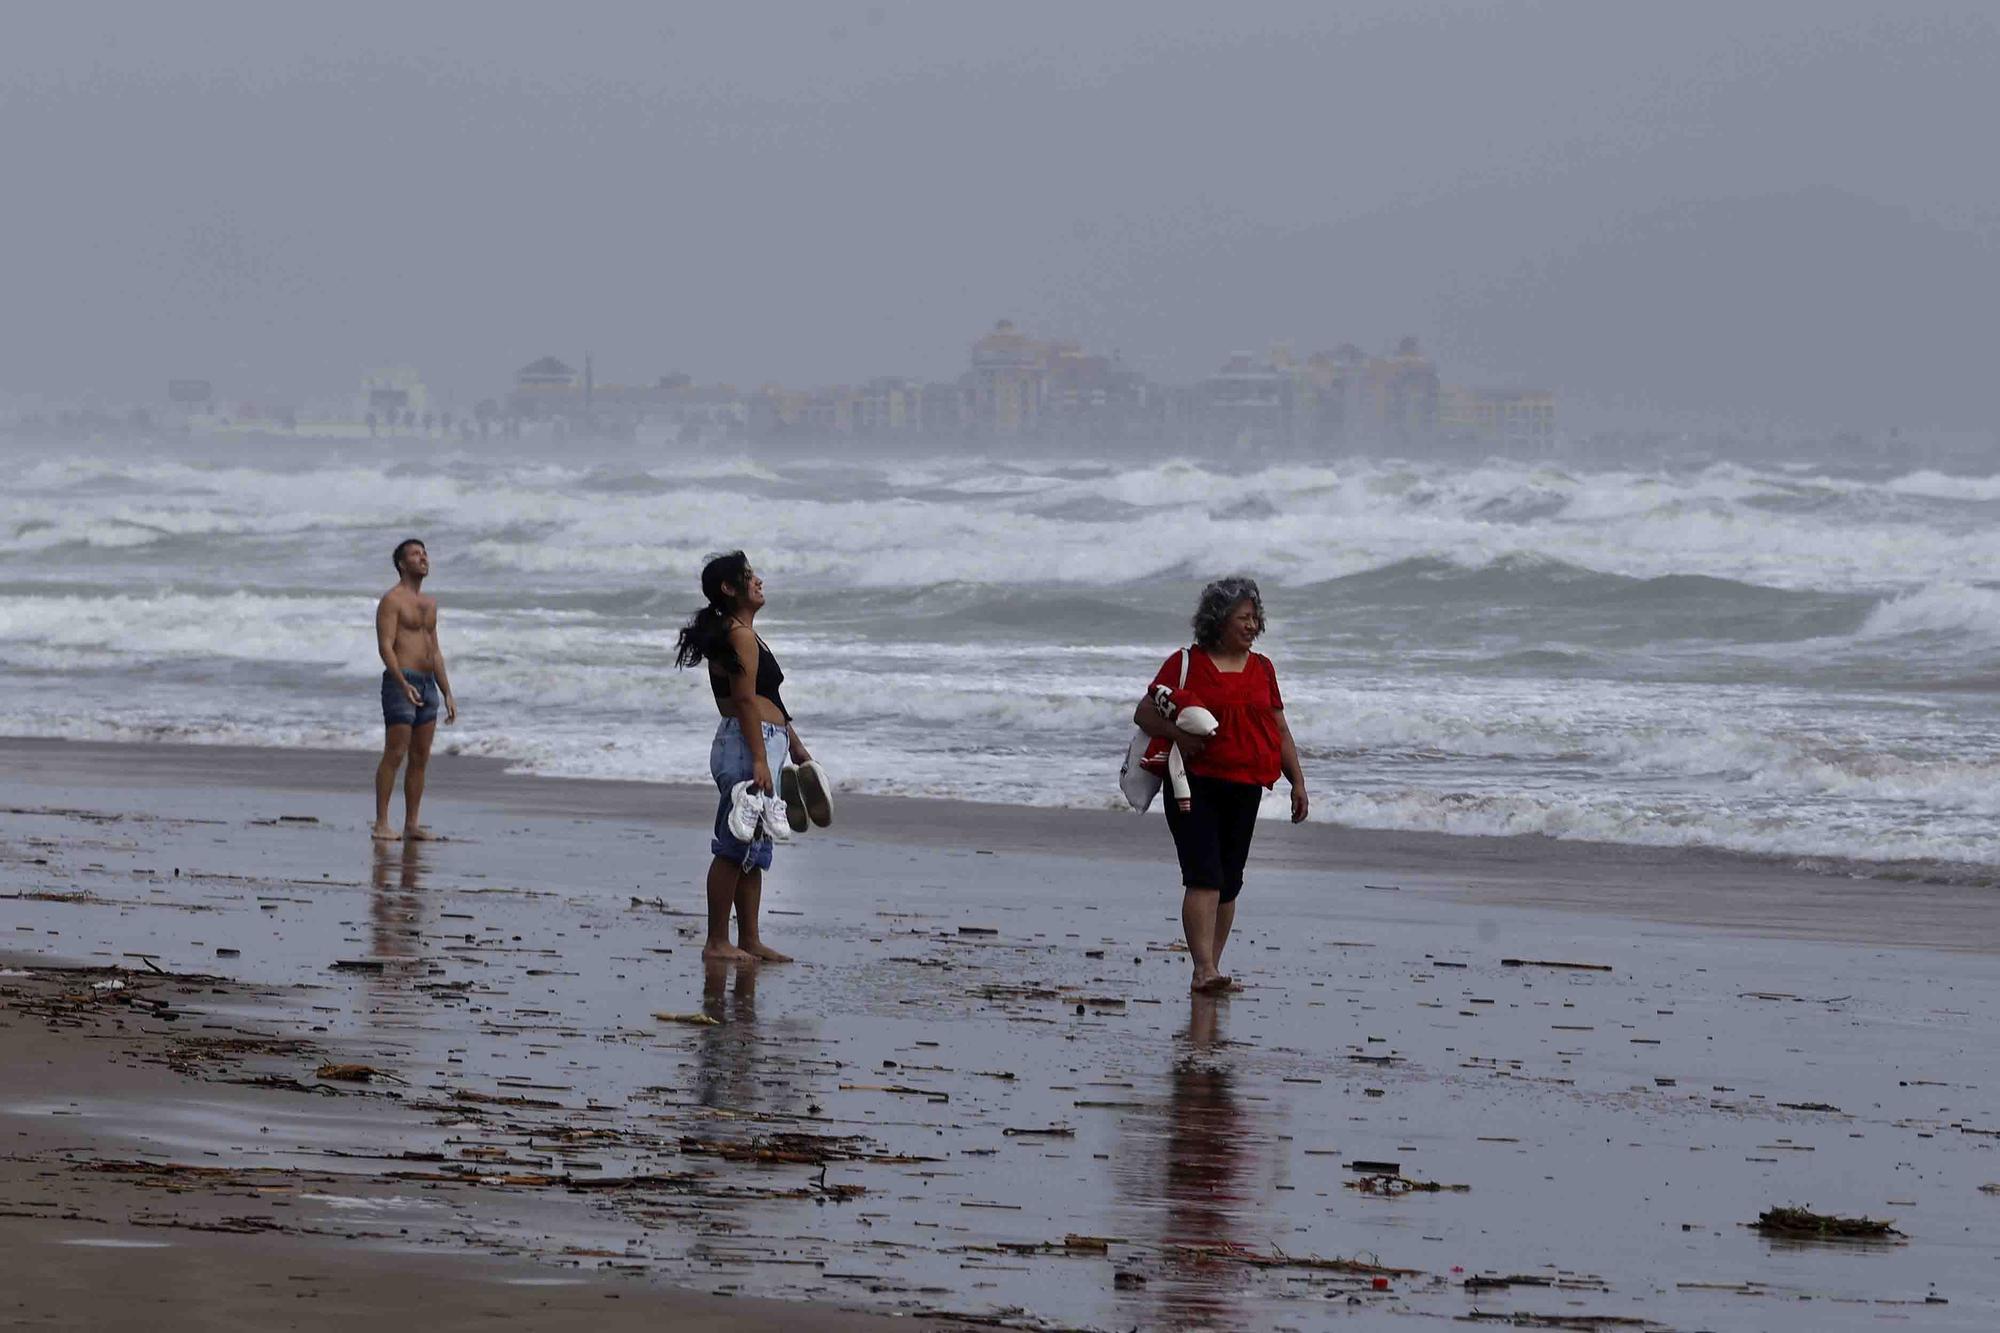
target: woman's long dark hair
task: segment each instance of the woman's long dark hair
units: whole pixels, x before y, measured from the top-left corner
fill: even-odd
[[[676,666],[687,669],[706,661],[722,668],[725,674],[735,675],[743,669],[735,648],[729,641],[729,622],[736,608],[724,585],[732,586],[739,598],[747,591],[748,559],[742,549],[708,556],[702,572],[701,585],[707,604],[698,610],[680,631],[675,654]]]

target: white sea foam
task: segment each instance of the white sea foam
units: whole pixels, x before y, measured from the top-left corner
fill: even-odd
[[[1748,812],[1647,799],[1453,792],[1415,787],[1362,793],[1340,792],[1317,798],[1321,811],[1336,821],[1358,827],[1480,836],[1544,836],[1559,839],[1673,847],[1712,847],[1764,855],[1877,862],[1930,861],[1995,865],[2000,849],[1992,835],[1976,823],[1933,822],[1929,827],[1876,828],[1860,813],[1844,817],[1822,811],[1816,820],[1799,820],[1778,811]]]
[[[372,599],[317,597],[282,598],[241,592],[214,596],[168,593],[154,596],[114,595],[0,596],[0,655],[22,648],[42,653],[54,665],[62,653],[75,653],[73,666],[102,661],[107,654],[140,661],[184,657],[345,665],[373,657],[372,639],[357,637],[357,627],[372,624]]]
[[[0,729],[19,734],[370,748],[379,740],[372,616],[393,540],[415,531],[430,542],[462,722],[439,743],[552,775],[703,781],[715,710],[702,675],[669,670],[671,639],[706,551],[748,545],[774,597],[761,625],[788,665],[787,698],[848,789],[1105,807],[1137,689],[1182,633],[1192,587],[1215,572],[1246,569],[1266,581],[1292,725],[1312,765],[1320,814],[1375,826],[1705,845],[1866,858],[1940,856],[1999,864],[2000,716],[1990,694],[1924,682],[1974,675],[2000,641],[2000,591],[1970,581],[1995,567],[2000,540],[1978,505],[2000,497],[2000,481],[1914,473],[1885,482],[1727,464],[1681,473],[1351,460],[1266,467],[975,458],[901,462],[407,455],[387,446],[316,459],[45,457],[23,462],[0,506],[0,662],[11,674]],[[1728,583],[1627,583],[1698,574]]]
[[[757,501],[770,569],[828,582],[893,587],[949,579],[1006,584],[1031,580],[1122,583],[1179,568],[1249,567],[1296,580],[1321,579],[1424,554],[1474,566],[1516,552],[1638,577],[1690,572],[1786,587],[1880,588],[1940,581],[1989,564],[2000,547],[1982,525],[1912,522],[1859,503],[1853,513],[1776,512],[1753,503],[1817,487],[1839,502],[1874,495],[1961,497],[1980,483],[1915,474],[1884,487],[1783,477],[1722,465],[1685,477],[1612,472],[1592,475],[1498,463],[1464,468],[1388,462],[1221,471],[1181,461],[1088,473],[970,460],[915,476],[818,468],[834,498],[777,493]],[[785,465],[731,459],[705,468],[652,468],[636,474],[654,485],[628,493],[596,486],[593,467],[460,460],[452,472],[361,465],[289,470],[144,462],[37,464],[0,519],[0,551],[45,551],[75,544],[112,550],[176,537],[303,536],[402,526],[442,527],[492,569],[621,577],[686,572],[709,548],[743,539],[737,508],[716,505],[704,482],[782,483]],[[1232,507],[1255,501],[1262,517],[1231,518]],[[1087,518],[1093,499],[1112,508]]]
[[[1928,585],[1883,601],[1868,616],[1856,637],[1868,639],[1885,639],[1911,635],[1938,636],[1971,640],[1983,647],[2000,641],[2000,589],[1949,582]]]
[[[1928,470],[1919,470],[1893,479],[1885,484],[1885,489],[1896,494],[1957,501],[1987,501],[2000,500],[2000,475],[1977,477],[1950,475]]]

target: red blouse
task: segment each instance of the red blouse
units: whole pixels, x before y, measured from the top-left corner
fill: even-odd
[[[1253,651],[1241,672],[1219,672],[1205,649],[1191,648],[1185,691],[1218,718],[1218,731],[1200,757],[1187,760],[1188,773],[1271,788],[1281,774],[1281,728],[1278,713],[1284,706],[1271,660]],[[1175,689],[1180,684],[1181,656],[1177,651],[1169,657],[1151,683]]]

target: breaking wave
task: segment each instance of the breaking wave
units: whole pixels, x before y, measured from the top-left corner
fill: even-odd
[[[1678,472],[1369,460],[1240,467],[1180,460],[668,458],[641,450],[563,458],[351,446],[311,455],[280,441],[251,456],[72,455],[20,458],[0,503],[0,663],[11,675],[0,728],[28,734],[368,746],[375,737],[371,613],[396,539],[418,533],[430,547],[465,724],[442,743],[554,775],[700,780],[713,707],[700,681],[670,671],[666,655],[706,552],[746,545],[772,589],[762,628],[786,657],[788,698],[853,789],[1046,804],[1105,806],[1137,687],[1184,636],[1195,590],[1219,572],[1249,571],[1264,583],[1293,726],[1313,765],[1319,810],[1352,824],[1465,833],[1519,833],[1875,860],[1922,856],[2000,864],[2000,809],[1999,588],[1977,581],[2000,558],[2000,480],[1917,472],[1886,479],[1725,464]]]

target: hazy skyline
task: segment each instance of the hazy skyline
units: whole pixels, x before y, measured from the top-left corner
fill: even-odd
[[[946,378],[994,317],[1112,351],[1162,379],[1199,377],[1233,349],[1421,337],[1453,380],[1554,386],[1572,423],[1627,415],[1835,428],[1994,429],[1986,371],[2000,345],[2000,181],[1982,166],[1999,109],[2000,19],[1991,5],[1958,3],[1560,4],[949,5],[833,2],[815,5],[351,5],[328,11],[217,4],[18,9],[0,63],[0,155],[7,183],[2,391],[147,400],[173,375],[208,376],[227,396],[296,399],[349,387],[362,365],[408,362],[461,405],[504,388],[511,370],[539,354],[596,352],[601,378],[642,382],[671,369],[731,381],[835,382],[891,372]]]

